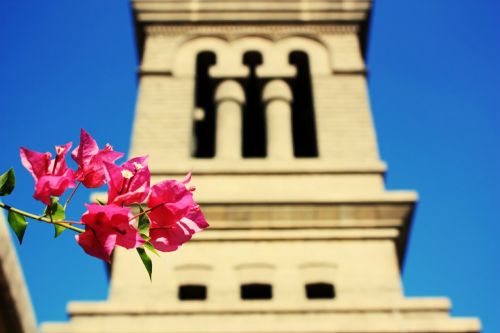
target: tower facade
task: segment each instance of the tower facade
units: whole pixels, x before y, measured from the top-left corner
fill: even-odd
[[[449,300],[440,298],[406,298],[403,294],[400,271],[405,251],[407,234],[417,196],[414,192],[384,190],[385,164],[380,160],[368,99],[363,51],[371,4],[369,0],[279,0],[275,1],[205,0],[180,1],[166,0],[135,0],[133,4],[141,59],[138,99],[132,141],[131,156],[149,154],[153,178],[181,178],[191,169],[197,186],[196,197],[212,226],[178,251],[155,258],[154,278],[151,284],[135,252],[116,251],[113,263],[109,298],[106,302],[70,303],[70,322],[44,325],[43,332],[116,333],[189,333],[202,332],[225,333],[289,332],[362,333],[479,333],[480,323],[475,319],[449,317]]]

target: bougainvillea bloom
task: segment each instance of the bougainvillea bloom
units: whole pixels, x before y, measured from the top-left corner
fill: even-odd
[[[150,242],[157,250],[165,252],[174,251],[180,246],[191,239],[193,234],[194,234],[209,226],[200,210],[199,211],[188,214],[188,216],[184,217],[173,225],[169,227],[153,227],[150,231]]]
[[[151,187],[151,193],[146,205],[152,210],[148,215],[151,221],[150,230],[150,242],[158,251],[174,251],[182,244],[191,239],[193,234],[207,227],[208,224],[199,207],[193,198],[194,187],[188,187],[187,185],[190,180],[191,176],[189,173],[185,180],[181,182],[174,180],[166,180]]]
[[[55,225],[55,237],[59,236],[65,228],[77,232],[76,240],[86,253],[109,263],[115,247],[120,246],[127,249],[135,249],[151,279],[153,263],[147,251],[157,254],[156,250],[165,252],[174,251],[191,239],[193,235],[209,226],[200,208],[193,198],[194,186],[190,186],[191,172],[183,181],[166,180],[150,187],[151,176],[147,156],[135,157],[120,165],[116,165],[115,161],[123,156],[123,153],[115,152],[109,144],[100,149],[95,140],[82,128],[80,134],[80,143],[70,154],[78,166],[77,172],[67,167],[65,159],[71,148],[71,142],[61,146],[56,146],[56,154],[54,160],[49,152],[44,153],[33,151],[21,146],[20,153],[22,163],[35,179],[35,192],[33,197],[47,205],[42,215],[35,215],[4,204],[0,207],[9,210],[9,223],[21,243],[27,226],[26,217]],[[91,204],[86,206],[87,210],[82,216],[79,222],[66,220],[67,209],[80,184],[88,188],[97,188],[107,184],[108,190],[108,199],[106,205]],[[0,175],[0,196],[9,195],[14,190],[15,180],[13,168]],[[75,188],[62,205],[59,198],[70,187]],[[133,216],[131,206],[138,207]],[[75,225],[82,224],[85,228]]]
[[[131,159],[120,166],[108,163],[105,163],[108,181],[108,204],[113,203],[117,205],[131,205],[137,203],[141,203],[145,200],[149,193],[151,175],[147,163],[148,156],[144,156]]]
[[[125,154],[119,152],[113,151],[113,148],[107,143],[104,148],[100,150],[95,140],[83,129],[81,129],[80,140],[79,146],[74,149],[71,156],[78,165],[78,169],[75,174],[76,180],[81,181],[84,186],[88,188],[96,188],[105,184],[106,180],[104,165],[104,163],[113,163]]]
[[[84,250],[88,254],[109,262],[113,250],[115,246],[121,246],[127,249],[132,249],[142,246],[145,242],[137,230],[133,225],[133,221],[129,221],[132,215],[129,208],[112,205],[105,205],[91,204],[86,206],[88,210],[82,217],[81,220],[86,226],[85,232],[76,236],[77,242]]]
[[[35,192],[33,197],[47,205],[51,205],[50,196],[59,196],[63,194],[66,189],[75,186],[75,179],[73,170],[68,168],[65,160],[65,156],[71,147],[72,143],[70,142],[62,146],[56,146],[56,156],[52,161],[50,152],[43,153],[32,151],[22,146],[20,150],[21,161],[24,167],[31,173],[35,180]]]

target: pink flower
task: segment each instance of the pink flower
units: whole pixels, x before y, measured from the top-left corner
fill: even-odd
[[[201,230],[209,226],[199,207],[193,198],[194,187],[187,188],[187,184],[191,178],[191,174],[188,174],[185,180],[181,182],[174,180],[166,180],[155,185],[151,189],[150,197],[148,198],[147,205],[151,210],[149,216],[151,221],[150,230],[150,242],[157,250],[166,252],[175,250],[184,243],[191,239],[192,235]]]
[[[104,163],[106,168],[109,189],[108,190],[108,204],[113,203],[117,205],[130,205],[136,203],[141,203],[145,200],[149,193],[151,175],[147,163],[148,156],[144,156],[131,159],[120,166],[108,163]]]
[[[133,221],[129,221],[132,215],[129,208],[119,207],[115,205],[107,205],[103,206],[96,204],[86,205],[88,211],[82,216],[81,220],[86,226],[86,231],[76,236],[77,242],[84,250],[88,254],[109,262],[114,247],[118,245],[128,249],[136,248],[143,245],[145,242],[137,230],[133,225]]]
[[[65,156],[71,147],[72,143],[70,142],[63,146],[56,146],[56,157],[52,161],[50,152],[43,153],[32,151],[22,146],[20,150],[21,161],[24,167],[31,173],[35,180],[35,192],[33,196],[37,200],[41,201],[47,205],[50,205],[50,200],[51,196],[61,196],[67,188],[71,188],[75,186],[74,171],[68,168],[65,160]]]
[[[104,148],[100,150],[95,140],[83,129],[81,129],[80,141],[80,145],[74,149],[71,155],[72,157],[78,165],[78,169],[75,175],[77,180],[82,182],[85,187],[90,188],[96,188],[105,184],[106,180],[104,167],[104,163],[112,163],[123,156],[124,154],[119,152],[113,151],[113,148],[107,143]]]

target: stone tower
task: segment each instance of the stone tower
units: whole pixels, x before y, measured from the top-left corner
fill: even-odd
[[[417,197],[414,192],[385,191],[384,186],[385,164],[380,161],[368,99],[363,51],[371,6],[370,0],[190,0],[137,0],[133,3],[140,55],[139,94],[130,155],[150,154],[150,169],[156,178],[182,178],[187,171],[193,170],[196,195],[212,227],[178,250],[156,259],[153,282],[149,281],[135,252],[118,251],[115,255],[108,301],[96,303],[70,303],[69,310],[71,319],[68,323],[46,324],[42,332],[117,333],[271,333],[275,332],[354,333],[478,333],[481,327],[476,319],[454,319],[449,316],[450,302],[445,298],[404,298],[399,270],[404,257],[408,229]]]

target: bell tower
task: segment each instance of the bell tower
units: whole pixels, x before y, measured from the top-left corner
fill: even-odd
[[[149,154],[151,171],[156,180],[167,177],[180,179],[192,169],[197,198],[211,226],[177,251],[155,258],[153,282],[149,280],[135,252],[117,251],[113,262],[109,298],[106,302],[74,303],[69,304],[70,322],[44,325],[43,332],[128,333],[192,333],[199,332],[230,333],[319,332],[330,333],[472,333],[481,331],[479,321],[472,318],[453,318],[449,317],[450,303],[446,298],[405,298],[401,282],[400,269],[404,256],[408,230],[417,196],[413,191],[387,191],[384,187],[385,164],[380,160],[368,98],[364,55],[371,0],[185,0],[134,0],[133,5],[140,56],[139,90],[130,156]]]

